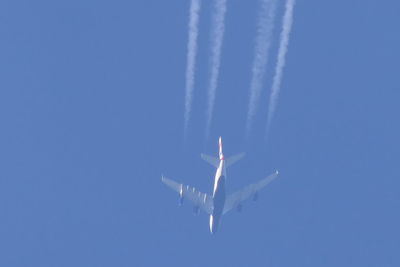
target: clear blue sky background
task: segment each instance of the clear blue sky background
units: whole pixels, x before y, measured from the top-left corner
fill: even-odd
[[[266,112],[283,10],[283,0],[279,6],[270,63],[251,140],[243,140],[248,100],[258,1],[228,1],[225,35],[214,119],[209,140],[204,139],[206,96],[209,73],[209,45],[211,1],[203,1],[200,19],[199,49],[193,109],[187,143],[183,144],[183,110],[189,0],[171,1],[32,1],[2,0],[0,7],[0,266],[364,266],[399,266],[400,219],[399,134],[400,1],[390,0],[296,1],[294,21],[278,107],[269,138],[265,141]],[[232,212],[224,217],[218,235],[209,234],[208,217],[204,214],[193,216],[190,205],[177,208],[178,196],[160,182],[161,173],[210,193],[215,171],[198,157],[200,152],[217,153],[217,138],[223,136],[226,155],[246,150],[247,158],[229,170],[228,190],[232,191],[257,180],[278,169],[281,176],[262,192],[258,202],[245,205],[242,214]]]

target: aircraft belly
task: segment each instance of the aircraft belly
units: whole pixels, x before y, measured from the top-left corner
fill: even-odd
[[[223,211],[225,203],[226,194],[225,193],[225,177],[221,176],[218,182],[217,190],[215,192],[213,199],[214,209],[212,214],[212,218],[210,218],[211,233],[215,233],[217,231],[221,216],[222,216]]]

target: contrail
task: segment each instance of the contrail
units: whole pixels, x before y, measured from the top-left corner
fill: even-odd
[[[206,112],[206,139],[209,135],[213,112],[216,93],[216,90],[219,73],[221,52],[222,45],[225,26],[224,19],[225,21],[226,5],[227,0],[216,0],[215,5],[215,12],[213,16],[211,35],[211,74],[208,95],[208,104]]]
[[[201,0],[191,0],[189,18],[189,33],[187,49],[187,64],[185,82],[186,80],[185,91],[185,100],[184,123],[184,139],[186,140],[187,131],[190,115],[193,95],[195,76],[195,65],[197,50],[198,27],[199,15],[201,4]]]
[[[259,13],[255,43],[254,57],[252,69],[252,76],[250,86],[250,95],[246,126],[246,140],[248,137],[252,127],[254,116],[258,107],[260,94],[261,94],[263,80],[269,56],[269,51],[271,44],[272,34],[274,26],[274,21],[276,10],[276,0],[261,0],[261,5]]]
[[[285,63],[285,57],[288,49],[289,37],[291,30],[293,19],[293,11],[295,3],[295,0],[287,0],[286,3],[285,12],[283,17],[283,21],[282,30],[280,37],[280,42],[277,59],[277,63],[271,91],[268,114],[267,125],[267,134],[268,134],[272,121],[276,107],[282,78],[283,70]]]

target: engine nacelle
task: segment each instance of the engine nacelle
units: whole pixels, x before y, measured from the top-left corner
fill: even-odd
[[[183,186],[182,184],[180,189],[179,196],[179,206],[182,206],[184,201],[183,190]]]
[[[198,207],[197,205],[193,207],[193,212],[196,216],[197,215],[201,212],[200,211],[199,205]]]
[[[255,192],[253,196],[253,201],[257,201],[259,196],[258,197],[258,192]]]
[[[238,204],[236,208],[237,212],[239,212],[239,214],[242,210],[242,204]]]

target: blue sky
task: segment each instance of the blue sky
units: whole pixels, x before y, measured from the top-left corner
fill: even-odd
[[[161,265],[190,266],[399,266],[398,250],[400,237],[399,154],[399,93],[400,2],[392,0],[297,1],[279,101],[269,136],[265,139],[268,100],[275,63],[284,4],[280,1],[263,91],[250,140],[244,138],[258,5],[258,1],[228,1],[220,71],[213,119],[209,140],[204,138],[206,98],[209,75],[211,1],[203,1],[200,17],[193,109],[189,124],[187,142],[183,143],[183,114],[189,1],[0,1],[0,238],[0,266],[150,266]],[[281,176],[262,192],[258,202],[245,204],[241,214],[234,212],[224,216],[218,236],[209,234],[207,215],[193,216],[190,205],[177,207],[178,197],[160,182],[161,173],[207,192],[211,191],[214,170],[199,158],[200,152],[217,153],[217,138],[223,135],[225,155],[246,151],[247,157],[229,170],[228,190],[232,191],[262,178],[278,168]]]

